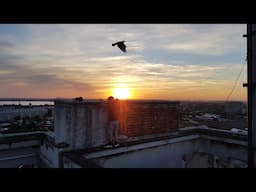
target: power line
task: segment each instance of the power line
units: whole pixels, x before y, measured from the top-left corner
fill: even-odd
[[[247,58],[246,58],[244,63],[243,64],[237,77],[233,87],[232,88],[226,99],[226,103],[228,101],[230,97],[233,93],[237,85],[239,79],[242,73],[245,66],[246,66]]]

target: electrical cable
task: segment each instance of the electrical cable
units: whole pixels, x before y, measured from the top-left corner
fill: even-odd
[[[228,95],[226,99],[226,101],[227,103],[233,93],[237,85],[239,79],[243,71],[245,66],[246,66],[247,58],[246,58],[244,63],[243,64],[237,77],[235,81],[234,85]]]

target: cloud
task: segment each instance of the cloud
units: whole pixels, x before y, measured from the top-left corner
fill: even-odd
[[[246,32],[245,26],[241,28],[241,25],[229,25],[212,25],[208,28],[202,28],[202,29],[194,27],[194,30],[190,31],[190,34],[188,34],[182,39],[178,39],[178,41],[173,41],[164,47],[170,50],[175,51],[189,52],[197,54],[222,55],[230,52],[240,50],[244,50],[246,44],[242,40],[242,35]]]
[[[49,90],[60,89],[78,89],[82,88],[86,90],[92,89],[91,88],[88,84],[80,82],[78,82],[72,79],[66,78],[61,76],[62,72],[60,69],[50,69],[46,67],[44,68],[33,68],[32,66],[28,65],[20,65],[11,64],[7,65],[1,66],[1,68],[5,68],[5,70],[1,70],[1,73],[0,80],[2,84],[5,84],[11,87],[13,86],[17,87],[18,86],[28,86],[32,89],[30,90],[33,91],[33,88],[40,88],[44,89],[45,88]]]
[[[5,41],[0,41],[0,48],[8,48],[13,47],[13,44],[11,42]]]

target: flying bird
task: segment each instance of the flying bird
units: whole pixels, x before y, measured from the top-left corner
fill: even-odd
[[[120,49],[121,51],[126,52],[126,45],[123,43],[126,41],[118,41],[120,42],[113,43],[112,46],[113,46],[117,45]]]

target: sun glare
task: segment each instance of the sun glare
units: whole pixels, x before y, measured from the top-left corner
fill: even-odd
[[[130,96],[130,92],[128,88],[114,88],[113,93],[115,98],[122,99],[128,99]]]

